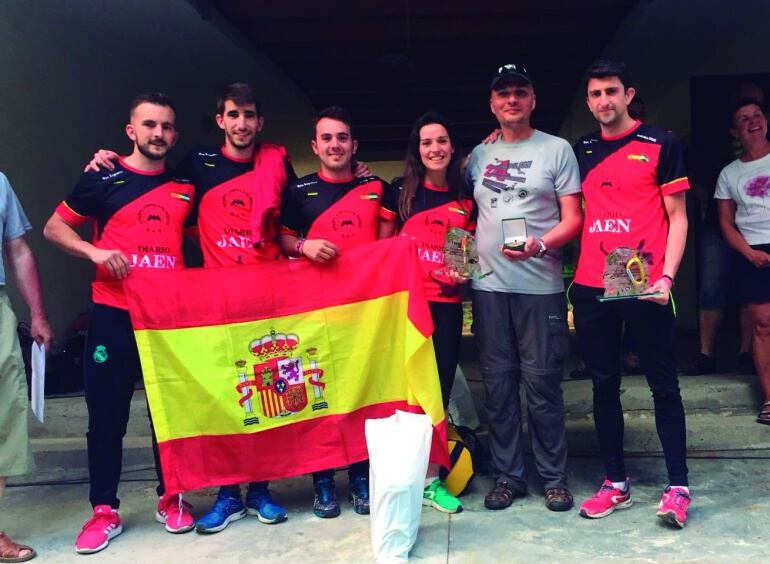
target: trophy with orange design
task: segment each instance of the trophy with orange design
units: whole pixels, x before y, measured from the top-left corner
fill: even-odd
[[[596,296],[599,302],[628,299],[637,299],[644,296],[651,296],[660,295],[660,292],[650,292],[649,270],[650,266],[650,257],[648,253],[643,252],[644,241],[642,241],[637,248],[619,247],[606,254],[603,274],[604,296]]]

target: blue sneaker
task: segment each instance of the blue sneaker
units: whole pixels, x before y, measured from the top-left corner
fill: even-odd
[[[315,497],[313,506],[314,514],[321,518],[334,518],[340,515],[340,507],[336,495],[336,487],[333,478],[326,477],[314,480]]]
[[[246,510],[240,498],[240,495],[236,495],[230,491],[221,489],[215,502],[209,511],[197,521],[195,529],[199,533],[215,533],[223,530],[232,522],[244,518],[247,514]]]
[[[369,483],[368,476],[363,475],[355,477],[349,481],[349,500],[353,505],[355,513],[362,515],[366,515],[370,514]]]
[[[288,517],[285,509],[273,501],[269,490],[266,485],[258,487],[250,487],[247,492],[245,505],[247,513],[257,517],[259,521],[265,524],[276,524],[287,520]]]

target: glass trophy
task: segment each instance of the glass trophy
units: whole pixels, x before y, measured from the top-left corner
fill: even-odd
[[[482,273],[475,239],[471,233],[465,230],[456,227],[452,227],[446,232],[444,250],[444,267],[435,273],[441,275],[448,275],[451,270],[466,278],[475,279],[480,279],[488,276],[492,272]]]
[[[644,296],[660,295],[660,292],[649,292],[649,263],[640,249],[635,248],[619,247],[607,254],[605,260],[605,267],[603,273],[603,283],[605,291],[603,296],[596,296],[600,302],[613,300],[634,299]]]
[[[522,251],[525,245],[527,237],[526,221],[525,218],[510,218],[502,220],[503,242],[503,249]]]

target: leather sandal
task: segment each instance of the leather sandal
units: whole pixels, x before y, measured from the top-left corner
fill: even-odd
[[[757,417],[756,422],[760,424],[770,425],[770,400],[765,402],[764,402],[759,413]]]
[[[24,562],[32,559],[37,556],[35,550],[28,546],[14,542],[10,537],[3,532],[0,532],[0,563],[15,563]],[[23,556],[19,556],[22,551],[30,551],[29,553]]]
[[[525,493],[515,490],[511,483],[505,481],[501,481],[496,483],[492,490],[486,495],[484,501],[486,509],[495,510],[501,510],[510,506],[516,497],[522,497]]]
[[[546,507],[552,511],[566,511],[570,509],[574,506],[574,502],[572,494],[567,488],[560,487],[546,489],[544,493]]]

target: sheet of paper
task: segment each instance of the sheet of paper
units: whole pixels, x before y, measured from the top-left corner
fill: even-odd
[[[32,410],[37,419],[42,423],[44,422],[44,401],[45,379],[45,346],[33,342],[31,346],[31,366],[32,370],[31,387],[31,392]]]

